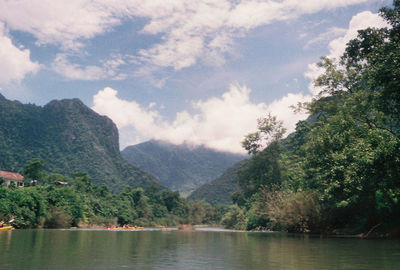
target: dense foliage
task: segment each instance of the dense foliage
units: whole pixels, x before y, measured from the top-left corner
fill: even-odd
[[[154,184],[161,184],[155,177],[128,163],[121,156],[119,150],[118,131],[115,125],[109,118],[99,115],[87,107],[79,99],[53,101],[43,107],[30,104],[22,104],[16,101],[9,101],[0,94],[0,170],[20,172],[27,161],[37,157],[45,161],[45,169],[50,172],[70,175],[77,171],[86,171],[92,176],[94,183],[105,184],[113,191],[119,191],[126,185],[133,187],[144,187]],[[32,174],[29,178],[40,178],[40,176]]]
[[[204,147],[198,147],[194,148],[184,144],[180,145],[176,145],[162,141],[151,140],[146,142],[125,148],[121,153],[124,158],[130,163],[139,167],[144,170],[153,174],[159,178],[162,184],[171,189],[180,191],[183,194],[187,194],[204,184],[216,178],[228,168],[237,162],[244,159],[243,155],[221,152]]]
[[[189,201],[181,197],[178,192],[167,190],[162,190],[156,185],[150,186],[145,189],[126,187],[118,194],[111,194],[107,186],[93,184],[88,174],[84,173],[76,173],[72,178],[58,174],[49,174],[39,169],[40,176],[39,185],[21,188],[0,186],[0,220],[6,221],[14,219],[13,225],[18,228],[34,228],[38,227],[53,228],[67,228],[73,226],[99,226],[111,224],[134,224],[144,226],[153,226],[160,225],[171,226],[181,224],[214,224],[219,222],[224,211],[224,207],[213,207],[206,203],[198,201]],[[39,160],[28,161],[26,168]]]
[[[394,232],[400,222],[400,0],[394,0],[394,8],[381,8],[381,15],[390,24],[390,28],[376,29],[371,28],[360,31],[357,38],[349,42],[345,53],[339,61],[333,59],[323,58],[319,66],[326,70],[314,83],[323,90],[311,103],[302,104],[310,113],[312,121],[300,121],[297,125],[296,132],[283,141],[278,141],[280,123],[271,121],[270,116],[259,122],[268,124],[269,144],[264,150],[260,150],[259,136],[250,133],[244,142],[245,148],[254,155],[246,167],[239,175],[239,182],[242,192],[235,197],[240,209],[234,208],[226,215],[226,220],[240,219],[241,228],[265,228],[295,231],[358,233],[385,232]],[[260,132],[265,130],[259,124]]]

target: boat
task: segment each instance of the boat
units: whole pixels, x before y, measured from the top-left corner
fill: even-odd
[[[133,227],[122,227],[123,229],[128,230],[141,230],[145,228],[143,227],[135,226]]]
[[[180,225],[178,226],[178,230],[183,231],[191,231],[195,230],[195,227],[193,225],[187,224],[185,225]]]
[[[0,227],[0,231],[8,231],[13,229],[13,227],[11,226],[3,226],[5,227]]]
[[[106,227],[103,229],[108,230],[143,230],[144,228],[145,227],[134,226],[132,227]]]

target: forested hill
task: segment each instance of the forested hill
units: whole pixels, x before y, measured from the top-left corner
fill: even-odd
[[[215,179],[208,183],[207,183],[193,191],[188,198],[192,200],[202,200],[211,204],[226,204],[224,205],[232,204],[232,200],[231,195],[235,192],[239,192],[238,171],[244,167],[248,160],[238,162],[231,167],[227,169],[224,173]]]
[[[184,194],[187,194],[204,184],[209,182],[217,177],[221,174],[228,168],[239,161],[244,159],[246,156],[229,153],[216,151],[208,148],[202,147],[192,148],[186,145],[176,145],[161,141],[153,140],[136,145],[127,147],[122,152],[122,156],[129,162],[157,176],[161,180],[162,184],[174,190],[178,190]]]
[[[95,183],[107,184],[112,190],[117,191],[127,185],[134,187],[143,187],[153,184],[160,184],[157,178],[126,162],[119,153],[118,132],[115,124],[109,118],[97,114],[77,99],[59,100],[52,101],[43,107],[30,104],[23,104],[17,101],[9,101],[0,94],[0,170],[21,171],[27,161],[37,157],[44,160],[46,170],[53,173],[60,173],[70,175],[75,172],[80,171],[88,172],[93,179]]]
[[[238,175],[240,190],[234,197],[236,203],[223,218],[222,223],[228,227],[239,229],[259,229],[284,230],[294,232],[303,232],[345,234],[358,234],[364,237],[400,237],[400,68],[400,0],[394,0],[393,7],[380,8],[380,16],[391,26],[386,28],[370,28],[358,31],[357,37],[347,43],[345,51],[339,61],[324,57],[318,65],[324,72],[313,82],[322,92],[311,101],[301,105],[299,109],[304,109],[314,117],[297,123],[295,132],[285,140],[281,140],[284,125],[274,116],[270,115],[258,121],[258,131],[248,134],[242,145],[252,156],[247,164]],[[265,148],[262,142],[267,140],[271,141]]]

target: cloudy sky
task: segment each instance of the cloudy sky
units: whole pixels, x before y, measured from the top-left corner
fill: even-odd
[[[154,138],[178,143],[203,144],[223,151],[242,152],[240,142],[247,133],[255,130],[257,119],[271,112],[283,121],[288,131],[293,131],[296,122],[307,115],[293,113],[289,106],[311,99],[318,91],[310,83],[320,72],[315,64],[322,55],[336,58],[342,54],[346,43],[357,35],[357,30],[369,27],[382,27],[386,25],[377,14],[380,7],[391,5],[392,1],[382,0],[137,0],[0,0],[0,93],[8,98],[43,105],[54,99],[79,98],[98,113],[109,116],[119,127],[121,148]]]

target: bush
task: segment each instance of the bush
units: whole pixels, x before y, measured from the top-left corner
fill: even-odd
[[[257,215],[254,211],[254,209],[250,209],[246,214],[248,222],[247,220],[246,230],[258,230],[273,229],[270,225],[270,221],[268,217],[264,216]]]
[[[233,205],[229,207],[229,211],[222,217],[221,223],[227,228],[233,229],[242,230],[246,229],[247,219],[247,218],[245,214],[245,210],[236,205]]]
[[[269,189],[264,187],[260,190],[256,204],[255,211],[257,215],[264,217],[269,218],[272,226],[276,228],[281,228],[290,232],[315,232],[323,230],[327,215],[324,213],[322,205],[316,193],[312,191],[302,191],[294,192],[289,190],[279,189]]]
[[[46,220],[45,225],[46,228],[70,228],[73,220],[70,214],[63,209],[59,207],[55,207],[54,206],[50,207],[50,217]]]

